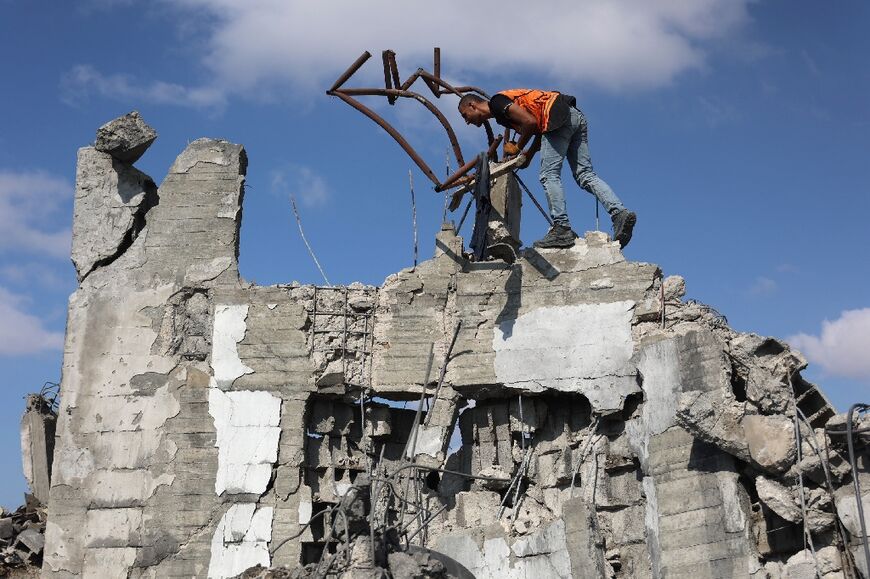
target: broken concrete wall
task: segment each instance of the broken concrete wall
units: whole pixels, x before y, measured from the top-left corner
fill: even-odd
[[[589,233],[568,250],[524,250],[515,263],[469,261],[450,226],[438,233],[435,258],[389,277],[382,287],[255,286],[238,279],[238,239],[246,159],[239,145],[206,139],[195,141],[180,155],[150,202],[109,230],[80,228],[80,247],[108,247],[111,259],[92,259],[70,301],[57,446],[49,506],[44,569],[45,576],[232,577],[249,568],[328,564],[333,577],[373,562],[370,553],[391,546],[390,562],[409,542],[446,556],[478,577],[786,577],[805,569],[803,518],[829,578],[852,569],[850,556],[837,563],[824,548],[851,553],[858,546],[851,467],[842,455],[842,439],[823,430],[834,413],[819,389],[799,377],[804,360],[779,341],[736,332],[711,308],[683,300],[683,280],[663,277],[656,265],[628,262],[604,233]],[[359,491],[365,478],[374,545],[359,531],[341,530],[346,498]],[[115,209],[118,185],[111,178],[90,189],[88,211]],[[80,156],[79,174],[91,174],[107,160],[92,153]],[[794,407],[803,415],[800,444],[795,440]],[[822,442],[830,442],[831,457],[821,458]]]

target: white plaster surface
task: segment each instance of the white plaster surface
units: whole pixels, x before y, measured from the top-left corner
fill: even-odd
[[[430,456],[436,458],[442,449],[443,442],[446,431],[446,427],[420,425],[418,428],[416,444],[414,450],[416,455],[425,454]]]
[[[216,305],[215,312],[212,345],[212,366],[214,373],[214,377],[220,387],[225,388],[231,385],[235,379],[243,375],[253,373],[253,369],[245,365],[239,357],[237,345],[245,337],[246,329],[246,320],[248,313],[248,305]]]
[[[608,303],[544,307],[519,316],[516,320],[507,320],[494,327],[493,348],[496,354],[494,368],[498,380],[506,385],[537,392],[547,389],[582,393],[587,397],[595,410],[604,412],[620,410],[625,396],[637,390],[635,369],[630,362],[633,346],[630,326],[634,307],[633,300]]]
[[[223,392],[213,384],[209,393],[209,412],[214,419],[218,452],[218,469],[215,482],[215,491],[219,496],[225,492],[230,494],[247,493],[261,494],[265,491],[272,472],[272,464],[277,460],[281,399],[267,392],[259,391],[241,391]]]
[[[272,531],[273,507],[264,507],[257,509],[254,503],[233,504],[224,515],[218,525],[212,538],[211,555],[208,572],[209,579],[221,579],[235,576],[249,568],[259,564],[267,568],[270,566],[268,543],[271,539]]]
[[[526,537],[519,539],[509,546],[504,538],[498,537],[483,540],[482,549],[471,535],[463,533],[443,536],[438,539],[435,549],[446,554],[467,568],[478,579],[571,579],[571,564],[567,548],[564,521],[558,520]]]

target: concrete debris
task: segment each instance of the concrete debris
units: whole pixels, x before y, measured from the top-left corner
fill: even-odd
[[[137,110],[108,122],[98,129],[95,146],[96,150],[107,153],[119,161],[131,165],[137,161],[157,138],[157,132],[143,120]]]
[[[395,577],[685,578],[740,577],[857,577],[862,547],[853,480],[857,476],[870,513],[870,440],[862,431],[854,434],[857,468],[850,466],[841,419],[818,387],[801,377],[806,360],[778,339],[733,331],[724,316],[702,303],[684,299],[685,279],[665,275],[653,264],[626,261],[618,245],[602,232],[588,232],[570,248],[541,251],[520,248],[511,179],[496,184],[506,193],[495,226],[511,253],[505,261],[470,262],[453,225],[445,224],[436,236],[434,258],[389,276],[382,286],[255,285],[239,279],[238,252],[247,157],[241,145],[199,138],[179,155],[159,189],[144,174],[95,147],[79,152],[73,252],[81,283],[70,301],[56,446],[51,471],[43,577],[380,577],[386,572]],[[2,512],[0,545],[22,561],[36,559],[39,531]],[[816,558],[804,552],[811,537]]]
[[[38,576],[37,572],[42,564],[46,518],[45,508],[31,495],[27,495],[26,505],[19,508],[13,513],[9,513],[0,507],[0,577],[23,577]]]
[[[758,476],[755,481],[756,490],[761,502],[786,521],[797,523],[802,520],[802,514],[796,499],[793,495],[791,489],[775,481],[762,476]]]
[[[796,446],[793,421],[789,417],[781,415],[771,416],[752,415],[744,417],[742,422],[745,438],[753,464],[766,472],[781,473],[786,471],[794,464],[796,456]]]

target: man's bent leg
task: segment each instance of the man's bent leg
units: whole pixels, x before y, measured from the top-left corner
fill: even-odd
[[[570,227],[566,206],[564,190],[561,181],[561,169],[571,137],[570,131],[562,131],[568,127],[563,128],[543,135],[540,150],[541,162],[539,178],[544,188],[550,210],[550,214],[554,224]]]
[[[617,213],[625,208],[621,201],[616,195],[608,184],[595,173],[592,167],[588,143],[588,129],[585,117],[578,109],[571,107],[571,124],[578,124],[579,128],[573,135],[567,149],[567,156],[572,173],[579,186],[595,196],[604,206],[610,215]]]

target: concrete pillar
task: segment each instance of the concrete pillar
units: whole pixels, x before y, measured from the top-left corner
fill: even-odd
[[[22,418],[20,432],[23,470],[32,494],[38,501],[44,505],[48,504],[55,433],[56,416],[47,403],[41,396],[33,394],[28,396],[26,410]]]

